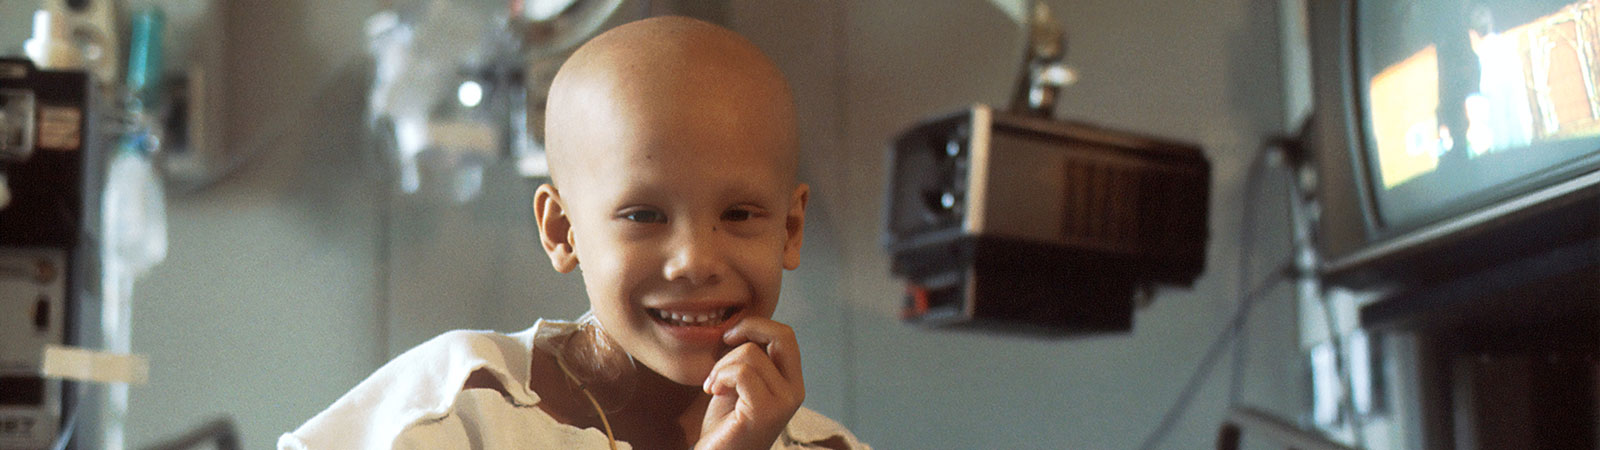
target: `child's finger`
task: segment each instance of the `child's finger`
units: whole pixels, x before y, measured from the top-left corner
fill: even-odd
[[[724,342],[731,346],[738,346],[745,343],[755,343],[763,347],[778,371],[784,378],[797,385],[802,386],[804,382],[799,348],[793,329],[786,325],[769,319],[752,317],[741,321],[724,334]]]
[[[763,405],[772,406],[771,399],[779,399],[786,402],[793,396],[786,393],[788,384],[757,346],[747,343],[729,354],[711,374],[711,395],[724,395],[734,391],[738,394],[741,402],[754,406]]]

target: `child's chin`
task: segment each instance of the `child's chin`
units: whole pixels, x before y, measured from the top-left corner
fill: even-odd
[[[699,387],[709,375],[716,362],[703,357],[668,357],[673,359],[660,365],[652,367],[657,373],[668,380],[681,385]]]
[[[697,388],[702,385],[704,381],[709,375],[710,370],[698,371],[691,371],[683,371],[675,376],[668,376],[667,378],[675,383],[686,386],[693,386]]]

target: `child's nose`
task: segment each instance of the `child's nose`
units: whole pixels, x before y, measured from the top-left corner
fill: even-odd
[[[670,281],[685,281],[697,285],[714,283],[721,280],[725,268],[719,257],[716,239],[717,230],[712,226],[704,226],[696,227],[691,225],[676,233],[676,237],[671,241],[668,258],[663,268],[665,278]]]

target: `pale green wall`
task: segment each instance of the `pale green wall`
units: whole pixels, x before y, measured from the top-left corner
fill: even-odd
[[[380,343],[380,216],[383,206],[376,155],[363,146],[364,64],[342,62],[363,52],[360,24],[375,7],[373,2],[340,2],[336,8],[321,2],[225,2],[228,55],[226,60],[228,151],[254,155],[236,172],[208,189],[169,197],[170,251],[167,259],[135,287],[133,349],[150,357],[150,383],[131,389],[128,441],[132,449],[177,435],[215,416],[228,415],[237,422],[246,448],[272,448],[278,434],[297,425],[371,372],[386,356]]]

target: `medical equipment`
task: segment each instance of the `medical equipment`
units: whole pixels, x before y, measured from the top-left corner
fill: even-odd
[[[1057,91],[1075,78],[1064,64],[1065,37],[1045,8],[1036,2],[1032,11],[1023,68],[1010,109],[1004,112],[982,104],[922,122],[899,134],[891,144],[885,240],[895,274],[907,280],[904,317],[913,323],[936,326],[956,326],[1057,335],[1130,330],[1136,298],[1156,284],[1191,285],[1204,267],[1211,166],[1197,146],[1082,123],[1051,119]]]
[[[75,323],[82,323],[87,302],[79,301],[93,291],[98,276],[96,242],[85,238],[94,235],[99,186],[96,175],[100,164],[93,155],[102,138],[94,131],[97,121],[96,100],[90,74],[80,70],[42,70],[24,59],[0,59],[0,96],[5,99],[0,127],[7,136],[0,155],[0,165],[11,199],[0,212],[0,343],[0,417],[0,448],[43,448],[55,440],[67,391],[60,380],[48,380],[42,375],[43,347],[75,343],[87,337],[69,332]]]
[[[503,11],[444,1],[429,1],[414,10],[380,12],[369,19],[366,30],[375,65],[374,80],[369,100],[369,119],[379,140],[395,160],[397,187],[404,193],[446,198],[459,203],[473,199],[481,190],[485,169],[501,160],[513,160],[522,177],[547,177],[542,138],[544,95],[564,58],[579,44],[613,24],[644,16],[640,7],[623,12],[624,0],[564,0],[537,2],[513,2]]]
[[[35,33],[25,46],[30,59],[0,59],[0,168],[6,197],[0,215],[0,345],[0,449],[41,449],[71,441],[75,448],[122,449],[128,383],[139,383],[148,371],[142,358],[131,356],[131,280],[163,259],[166,251],[164,193],[152,160],[161,132],[161,123],[147,106],[159,103],[162,14],[153,10],[132,14],[131,59],[124,59],[116,2],[46,2],[35,16]]]

